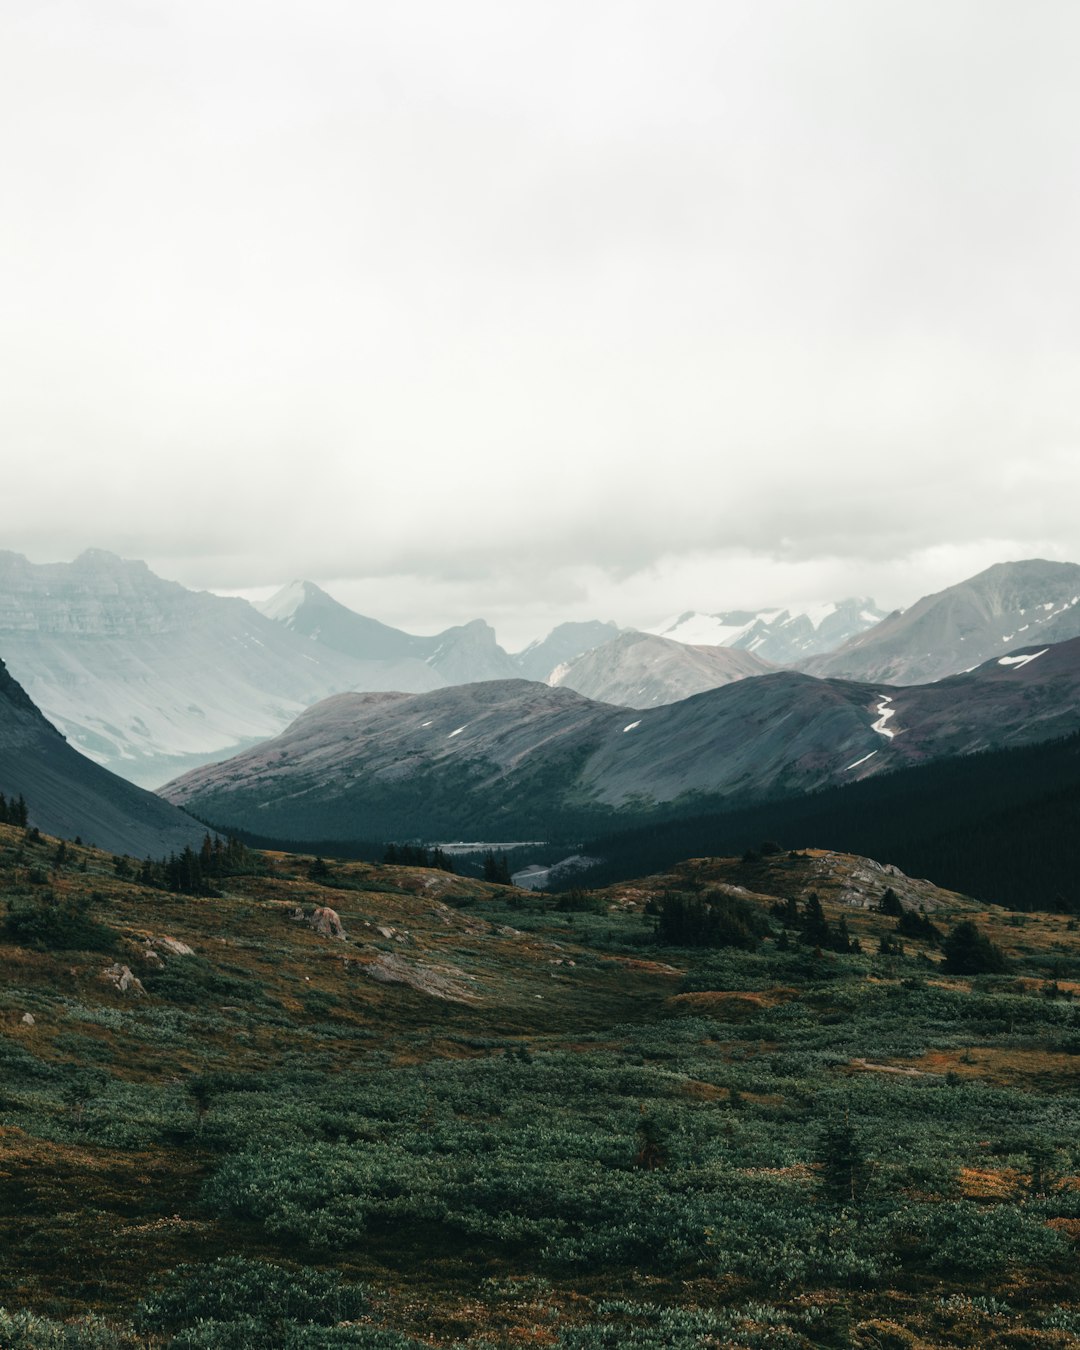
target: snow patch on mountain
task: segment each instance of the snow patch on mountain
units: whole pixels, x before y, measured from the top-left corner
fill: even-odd
[[[267,618],[280,622],[286,622],[295,615],[308,597],[308,583],[301,581],[293,581],[279,590],[266,601],[256,603],[255,608]]]
[[[649,632],[688,645],[724,646],[750,651],[773,664],[792,664],[806,657],[829,652],[878,623],[885,616],[869,598],[812,604],[801,610],[773,608],[756,611],[729,611],[711,614],[688,611],[665,621]]]
[[[891,739],[896,735],[895,731],[888,728],[887,723],[896,714],[896,709],[889,706],[893,701],[891,696],[878,695],[880,701],[876,709],[879,719],[872,724],[872,730],[885,737]]]
[[[998,665],[1007,666],[1021,667],[1041,656],[1045,655],[1049,648],[1045,648],[1038,652],[999,658]]]

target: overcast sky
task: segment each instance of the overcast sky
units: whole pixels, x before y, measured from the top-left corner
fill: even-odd
[[[569,616],[647,625],[672,612],[871,595],[892,608],[1008,557],[1080,558],[1080,6],[1073,0],[615,0],[6,0],[0,11],[0,446],[0,544],[41,561],[71,558],[87,545],[112,549],[191,586],[237,591],[310,577],[365,613],[423,632],[483,614],[511,648]]]

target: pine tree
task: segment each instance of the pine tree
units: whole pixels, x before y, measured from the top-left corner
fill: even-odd
[[[802,917],[801,926],[803,941],[808,945],[825,948],[832,947],[833,935],[825,916],[818,894],[811,891],[806,903],[805,913]]]
[[[944,940],[944,969],[950,973],[966,975],[985,973],[1002,973],[1007,967],[1008,963],[1004,952],[980,931],[972,921],[966,919],[956,924]]]
[[[860,1139],[847,1118],[827,1123],[820,1140],[819,1157],[823,1197],[831,1204],[841,1207],[857,1204],[864,1196],[872,1175],[872,1168],[867,1159]]]
[[[882,896],[878,908],[880,913],[898,918],[904,914],[904,908],[894,889],[890,885]]]

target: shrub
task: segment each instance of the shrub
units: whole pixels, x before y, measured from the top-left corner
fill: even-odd
[[[73,950],[111,952],[118,948],[118,937],[113,931],[90,916],[90,902],[84,897],[62,901],[44,897],[38,901],[12,907],[3,926],[4,937],[21,945],[41,950]]]
[[[287,1268],[241,1257],[227,1257],[208,1264],[185,1264],[170,1272],[161,1291],[141,1302],[136,1322],[143,1331],[166,1331],[201,1321],[231,1322],[248,1316],[264,1324],[287,1321],[328,1325],[360,1316],[366,1307],[366,1293],[358,1286],[342,1285],[339,1276],[306,1267]]]
[[[248,978],[239,978],[221,973],[207,960],[199,956],[185,956],[170,960],[159,970],[146,972],[142,979],[148,992],[175,1002],[185,1004],[202,1004],[208,1001],[221,1000],[238,1003],[262,1002],[265,997],[262,985]]]
[[[10,1313],[0,1307],[0,1345],[6,1350],[124,1350],[137,1344],[135,1340],[114,1331],[96,1317],[83,1318],[70,1322],[59,1322],[24,1311]]]
[[[1001,1204],[986,1209],[968,1201],[954,1201],[924,1207],[918,1217],[922,1255],[928,1269],[951,1276],[985,1276],[1013,1266],[1033,1267],[1044,1271],[1067,1256],[1070,1246],[1062,1234],[1046,1226],[1041,1218],[1013,1205]]]
[[[421,1343],[390,1330],[356,1326],[335,1327],[284,1323],[269,1327],[267,1323],[256,1318],[246,1317],[229,1322],[202,1320],[179,1332],[169,1343],[170,1350],[272,1350],[340,1350],[425,1350]]]

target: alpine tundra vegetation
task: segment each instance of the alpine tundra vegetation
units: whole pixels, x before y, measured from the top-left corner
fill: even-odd
[[[20,1350],[174,1347],[178,1350],[545,1346],[572,1348],[1035,1346],[1064,1350],[1080,1337],[1080,1183],[1075,1122],[1080,962],[1072,916],[996,909],[854,855],[753,842],[736,858],[691,860],[659,875],[554,897],[411,864],[344,862],[205,843],[208,883],[186,894],[180,873],[71,844],[12,822],[0,825],[0,1058],[0,1345]]]

